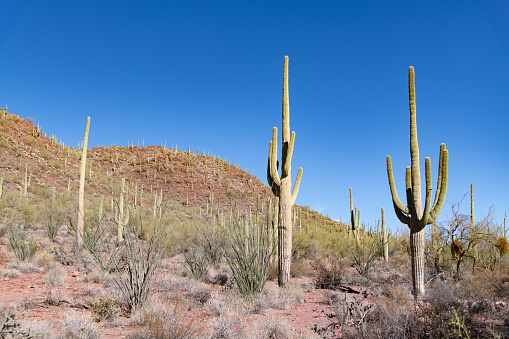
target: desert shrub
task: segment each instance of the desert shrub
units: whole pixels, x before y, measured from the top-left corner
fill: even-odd
[[[353,266],[356,270],[361,276],[367,276],[373,268],[373,264],[377,258],[381,255],[383,248],[381,242],[376,239],[365,236],[361,242],[361,246],[356,246],[352,248],[349,252],[349,258],[351,259]]]
[[[331,257],[327,259],[322,258],[315,260],[313,265],[317,271],[317,274],[315,280],[315,284],[316,288],[323,289],[331,289],[333,290],[339,288],[342,284],[346,275],[347,263],[345,260],[335,257]]]
[[[231,282],[232,284],[233,282],[233,278],[231,274],[231,272],[224,268],[220,268],[219,271],[214,270],[216,269],[210,268],[207,272],[204,278],[205,281],[211,284],[215,284],[223,286],[229,286]]]
[[[48,305],[54,306],[58,306],[64,302],[64,301],[68,301],[68,297],[64,289],[59,288],[53,289],[54,288],[49,288],[46,292],[45,299],[44,297],[44,302]]]
[[[23,226],[17,227],[9,227],[8,234],[8,239],[18,261],[27,261],[31,260],[34,256],[37,250],[37,245],[35,242],[27,240],[27,234],[25,231]]]
[[[282,310],[287,309],[296,304],[302,303],[304,296],[301,286],[296,284],[287,284],[286,286],[281,288],[274,286],[269,287],[265,288],[263,292],[255,297],[255,299],[260,299],[260,298],[266,302],[267,306],[278,310]]]
[[[54,198],[50,198],[45,205],[44,214],[44,220],[46,228],[48,238],[53,242],[59,230],[62,225],[65,218],[65,215],[62,210],[59,209],[56,202]]]
[[[43,251],[38,254],[36,258],[39,266],[42,267],[49,269],[51,267],[56,264],[56,263],[52,255],[46,251]]]
[[[198,329],[192,325],[191,320],[186,314],[183,304],[175,303],[152,302],[141,310],[143,322],[147,326],[149,333],[148,338],[159,339],[171,338],[178,339],[195,338],[198,333]]]
[[[33,261],[20,261],[22,262],[18,262],[14,263],[12,262],[7,265],[7,268],[11,269],[15,269],[21,272],[26,273],[33,273],[38,271],[39,269],[38,264]]]
[[[296,278],[302,277],[306,277],[311,275],[311,269],[310,265],[306,262],[302,260],[300,260],[292,263],[291,270],[290,275],[291,273],[291,277],[298,277]]]
[[[111,233],[107,232],[103,224],[103,220],[96,217],[90,217],[85,220],[82,239],[84,248],[88,250],[93,257],[97,265],[105,272],[110,273],[115,270],[122,257],[122,249],[118,249],[110,250],[112,244]],[[68,228],[73,238],[76,238],[76,225],[74,220],[70,216],[68,219]]]
[[[18,313],[16,308],[0,304],[0,314],[2,315],[0,318],[0,338],[31,338],[31,334],[29,329],[23,328],[17,319]]]
[[[50,253],[53,253],[58,262],[62,264],[62,265],[66,265],[68,266],[73,264],[74,263],[73,254],[67,249],[61,246],[55,246],[57,247],[53,247],[50,251]]]
[[[263,339],[270,339],[274,338],[283,339],[288,339],[293,338],[293,334],[291,328],[286,321],[282,321],[275,317],[271,317],[262,320],[258,325],[256,329],[256,338]]]
[[[90,304],[90,308],[94,314],[94,319],[98,322],[111,319],[120,313],[121,309],[122,309],[120,304],[117,298],[110,296],[104,295],[100,297],[91,301]]]
[[[219,318],[214,320],[210,323],[210,327],[212,332],[209,339],[231,339],[242,338],[244,334],[243,332],[241,319],[238,317],[234,317],[220,316]]]
[[[19,277],[20,273],[18,270],[14,269],[0,269],[0,278],[15,278]]]
[[[77,312],[69,312],[64,316],[62,320],[63,328],[63,338],[68,339],[98,339],[101,337],[100,332],[94,323],[91,317],[86,314],[84,314]]]
[[[66,277],[66,273],[62,266],[58,264],[50,267],[45,275],[45,280],[47,285],[50,286],[62,286]]]
[[[366,301],[364,296],[358,296],[353,298],[339,298],[335,299],[331,306],[333,307],[333,315],[329,324],[320,328],[316,327],[314,330],[320,335],[325,338],[348,337],[356,338],[359,337],[364,337],[368,338],[371,336],[366,336],[366,325],[368,317],[374,310],[374,305]]]
[[[205,304],[211,297],[210,288],[204,284],[185,278],[168,275],[165,278],[157,280],[155,283],[160,291],[170,291],[179,294],[181,299],[185,298],[189,300],[194,304],[201,305]]]
[[[123,244],[122,249],[125,253],[125,261],[124,266],[116,265],[119,274],[115,276],[115,280],[128,305],[130,311],[139,307],[145,302],[152,285],[154,275],[156,270],[160,267],[162,255],[165,248],[166,236],[160,223],[154,228],[153,234],[150,240],[146,242],[138,238],[132,231],[135,227],[131,222],[126,228],[126,233]]]
[[[223,228],[224,233],[228,243],[225,250],[225,258],[232,271],[233,276],[242,295],[252,295],[262,291],[267,280],[270,263],[275,251],[277,241],[273,232],[267,232],[266,228],[256,224],[251,223],[248,216],[240,218],[233,218],[233,221]]]
[[[210,264],[210,259],[202,248],[199,247],[194,244],[190,244],[187,248],[183,250],[184,260],[185,266],[189,273],[194,279],[198,281],[202,280],[208,269]]]

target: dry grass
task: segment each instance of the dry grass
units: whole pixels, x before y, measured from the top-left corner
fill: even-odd
[[[99,330],[90,316],[79,312],[71,312],[66,313],[62,320],[63,330],[62,339],[99,339],[101,335]]]
[[[64,268],[59,264],[55,264],[50,267],[44,277],[47,285],[50,286],[63,286],[65,278],[66,278],[67,274]]]

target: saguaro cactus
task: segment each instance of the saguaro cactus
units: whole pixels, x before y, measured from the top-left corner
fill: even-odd
[[[289,110],[288,71],[288,56],[284,56],[283,88],[282,113],[282,156],[281,177],[278,172],[279,163],[277,160],[277,127],[273,127],[273,135],[269,150],[267,173],[268,182],[274,195],[279,198],[278,250],[279,266],[278,283],[280,287],[286,285],[290,277],[290,270],[292,246],[292,219],[291,208],[294,203],[298,193],[301,178],[303,170],[299,169],[293,190],[291,190],[291,162],[295,137],[295,132],[290,133]]]
[[[85,176],[86,162],[87,150],[88,138],[90,123],[90,117],[87,117],[87,121],[82,151],[80,173],[80,179],[78,199],[78,209],[77,236],[77,252],[78,256],[81,254],[82,240],[81,238],[83,234],[84,226],[84,190]]]
[[[385,219],[385,214],[383,206],[381,209],[382,227],[382,237],[383,253],[384,261],[388,262],[389,255],[388,252],[388,239],[386,226]]]
[[[360,209],[357,209],[357,207],[353,208],[353,201],[352,190],[351,188],[349,189],[350,193],[350,217],[351,221],[350,223],[351,227],[351,231],[352,231],[356,239],[358,247],[360,247],[360,236],[359,232],[360,222]]]
[[[475,226],[475,222],[474,205],[473,186],[473,184],[472,183],[471,186],[471,226],[473,230]]]
[[[119,243],[123,241],[123,236],[124,230],[129,221],[129,209],[128,205],[125,214],[124,212],[125,178],[122,178],[121,185],[120,193],[118,210],[115,211],[115,221],[117,224],[117,240]]]
[[[410,139],[411,167],[406,167],[406,184],[407,206],[403,205],[398,196],[394,182],[391,157],[387,155],[387,170],[390,188],[395,212],[399,220],[403,223],[408,225],[410,229],[410,242],[412,266],[412,275],[414,294],[415,298],[420,298],[425,295],[424,284],[424,254],[425,242],[424,227],[434,222],[438,216],[444,204],[447,189],[448,161],[448,153],[445,144],[441,144],[440,148],[438,178],[437,187],[433,204],[432,203],[431,162],[429,157],[425,159],[426,192],[425,199],[424,212],[421,199],[421,181],[419,163],[419,154],[417,133],[415,96],[414,68],[410,67],[408,76],[410,116]]]

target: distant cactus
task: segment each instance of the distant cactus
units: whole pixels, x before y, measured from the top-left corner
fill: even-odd
[[[115,212],[115,221],[117,224],[117,238],[118,242],[123,242],[123,234],[126,227],[129,221],[129,207],[127,206],[125,214],[124,213],[124,206],[125,184],[125,178],[122,178],[121,185],[119,201],[118,208]]]
[[[388,249],[388,239],[386,226],[385,219],[385,214],[383,206],[381,209],[382,227],[382,236],[383,254],[384,260],[387,262],[389,258]]]
[[[359,248],[360,246],[360,217],[361,213],[360,209],[357,209],[357,207],[353,208],[353,201],[352,190],[351,188],[349,189],[350,193],[350,222],[351,230],[356,239],[356,241]]]
[[[291,208],[294,203],[298,193],[302,172],[302,168],[299,169],[294,187],[292,193],[291,186],[291,162],[295,138],[295,132],[290,133],[289,110],[288,69],[288,56],[284,56],[284,63],[283,86],[282,122],[282,155],[281,178],[278,173],[277,148],[277,127],[273,127],[273,135],[269,150],[267,173],[268,182],[274,195],[279,198],[278,254],[279,260],[279,267],[278,282],[279,286],[283,286],[288,283],[290,276],[290,269],[292,249],[292,218]]]
[[[412,266],[412,275],[414,295],[417,298],[423,297],[425,293],[424,286],[424,272],[425,262],[424,258],[425,236],[423,231],[425,226],[434,222],[438,216],[443,206],[445,199],[447,187],[448,163],[448,152],[444,143],[440,145],[439,168],[437,188],[435,198],[433,204],[431,198],[432,193],[431,180],[431,163],[428,157],[425,161],[426,187],[426,195],[424,209],[423,208],[421,198],[421,181],[419,163],[419,154],[417,134],[415,95],[414,67],[409,67],[409,81],[410,133],[411,167],[406,167],[406,184],[407,202],[408,206],[403,205],[398,197],[394,181],[392,168],[391,157],[387,155],[387,169],[390,188],[395,211],[398,218],[401,222],[408,225],[410,229],[410,243]]]
[[[81,254],[82,243],[82,239],[84,228],[84,194],[85,174],[86,164],[87,150],[88,138],[90,123],[90,117],[87,117],[87,121],[84,139],[81,159],[80,176],[80,181],[78,197],[78,209],[77,236],[77,254],[79,258]]]

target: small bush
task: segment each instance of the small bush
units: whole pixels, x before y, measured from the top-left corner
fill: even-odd
[[[15,269],[23,273],[31,273],[38,272],[39,269],[37,263],[36,263],[32,261],[21,261],[23,262],[13,263],[9,263],[7,266],[8,268]]]
[[[346,274],[347,262],[336,257],[331,257],[328,259],[324,259],[322,258],[315,260],[314,265],[317,271],[317,275],[315,279],[315,284],[316,288],[321,289],[329,289],[334,290],[340,287],[342,284]]]
[[[155,302],[148,305],[141,310],[142,314],[143,323],[146,324],[150,334],[149,338],[158,339],[162,339],[171,338],[180,339],[195,338],[198,333],[198,329],[192,325],[191,320],[187,315],[182,304],[176,303],[169,303]]]
[[[19,277],[20,273],[18,270],[14,269],[0,269],[0,278],[15,278]]]
[[[286,322],[281,320],[274,317],[269,318],[265,319],[259,323],[256,332],[256,338],[263,339],[270,339],[274,338],[281,339],[288,339],[293,338],[291,327]]]
[[[218,320],[213,320],[210,325],[212,332],[210,339],[231,339],[242,338],[243,333],[242,328],[242,320],[238,317],[234,317],[221,316]]]
[[[276,286],[265,288],[261,294],[257,295],[256,299],[262,298],[266,301],[268,306],[275,309],[280,310],[284,310],[289,308],[294,305],[302,303],[304,296],[302,289],[300,285],[292,284],[288,284],[284,287],[280,288]]]
[[[37,245],[35,242],[27,240],[27,235],[22,225],[21,227],[17,228],[10,228],[8,232],[8,239],[18,261],[27,261],[31,260],[34,256],[37,250]]]
[[[62,266],[57,264],[49,268],[49,269],[45,275],[45,280],[47,285],[50,286],[62,286],[66,277],[66,272],[63,268]]]
[[[118,315],[121,310],[121,306],[117,298],[110,296],[106,296],[104,295],[99,298],[92,300],[90,303],[90,307],[94,315],[94,319],[98,322],[111,319],[117,315]]]
[[[62,302],[67,301],[68,297],[64,289],[59,288],[55,289],[50,288],[47,292],[44,301],[47,304],[53,306],[59,306]]]
[[[62,321],[63,327],[63,338],[68,339],[100,339],[100,333],[90,316],[76,312],[71,312],[73,313],[68,313],[64,316]]]
[[[120,274],[115,277],[115,281],[124,297],[130,310],[140,307],[145,302],[152,285],[154,274],[161,264],[161,260],[165,246],[166,238],[161,224],[156,225],[154,231],[153,235],[148,243],[142,241],[131,233],[135,228],[132,224],[127,226],[123,247],[125,253],[125,266],[116,265]]]
[[[268,234],[265,228],[259,225],[250,223],[248,215],[241,218],[234,218],[233,222],[223,228],[228,244],[225,254],[226,260],[232,271],[233,276],[242,295],[253,295],[262,291],[268,278],[270,263],[274,253],[276,241],[275,234]]]

